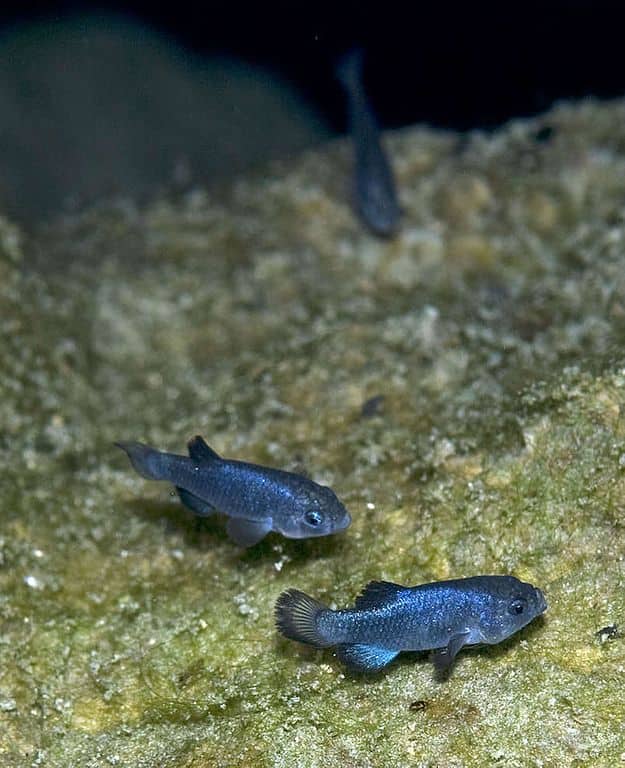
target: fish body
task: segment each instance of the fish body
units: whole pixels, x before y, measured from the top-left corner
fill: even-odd
[[[223,459],[208,446],[199,435],[188,443],[190,457],[161,452],[142,443],[132,442],[115,443],[128,455],[135,470],[146,479],[168,481],[174,485],[183,503],[198,515],[203,516],[219,511],[228,516],[228,532],[231,538],[243,546],[251,546],[271,531],[276,531],[289,538],[307,538],[327,535],[341,531],[348,527],[351,521],[350,515],[331,489],[297,474],[240,461]]]
[[[478,576],[469,578],[435,582],[412,587],[377,581],[369,583],[358,598],[353,609],[331,610],[299,590],[288,590],[280,596],[276,605],[276,621],[279,631],[285,636],[320,648],[336,646],[338,656],[349,668],[359,671],[375,671],[383,668],[402,651],[435,651],[434,660],[439,671],[449,670],[457,653],[465,645],[496,644],[515,633],[547,609],[547,604],[540,590],[511,576]]]
[[[337,74],[347,93],[350,131],[352,136],[355,157],[354,184],[355,207],[363,223],[376,235],[382,237],[390,237],[396,233],[401,215],[392,168],[383,147],[377,122],[368,101],[362,82],[362,51],[352,50],[339,63]]]

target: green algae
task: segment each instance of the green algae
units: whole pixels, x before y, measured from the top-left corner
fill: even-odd
[[[381,244],[360,231],[342,194],[347,152],[341,144],[236,185],[215,201],[202,192],[140,210],[128,205],[104,206],[56,222],[28,240],[7,220],[0,220],[2,327],[0,397],[2,471],[0,524],[0,765],[249,766],[424,766],[613,765],[625,757],[622,635],[601,642],[597,630],[625,620],[625,353],[625,118],[624,104],[560,106],[539,121],[516,123],[493,135],[452,136],[412,129],[390,137],[401,183],[405,225],[398,240]],[[438,682],[426,657],[405,654],[382,675],[367,679],[348,676],[329,652],[312,651],[276,636],[272,618],[274,601],[282,589],[295,585],[334,605],[349,605],[367,580],[383,578],[409,584],[479,573],[513,573],[542,587],[550,604],[546,616],[500,646],[463,652],[449,682]],[[176,452],[198,431],[223,454],[307,472],[333,486],[352,512],[353,525],[345,535],[301,543],[272,536],[245,553],[232,546],[217,519],[197,525],[163,486],[139,480],[112,442],[139,438]],[[544,122],[555,129],[549,142],[537,144],[533,135]],[[361,405],[381,393],[382,408],[365,418]]]

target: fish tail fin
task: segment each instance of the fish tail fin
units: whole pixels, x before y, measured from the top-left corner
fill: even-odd
[[[343,86],[349,90],[359,89],[362,78],[363,62],[363,52],[361,48],[353,48],[346,53],[340,58],[336,67],[336,76]]]
[[[160,457],[161,453],[149,446],[138,442],[116,442],[115,446],[121,448],[128,456],[134,469],[143,477],[147,479],[158,480],[163,479]]]
[[[277,601],[275,609],[275,618],[277,628],[285,637],[320,648],[327,647],[334,644],[319,628],[319,619],[321,615],[331,613],[330,609],[306,594],[296,589],[289,589],[281,594]]]

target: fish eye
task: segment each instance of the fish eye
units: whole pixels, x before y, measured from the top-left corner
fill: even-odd
[[[523,613],[525,609],[525,601],[521,599],[514,599],[510,604],[508,610],[511,614],[515,615],[519,615]]]
[[[319,526],[322,522],[322,516],[318,511],[314,510],[308,510],[304,516],[305,522],[311,526],[315,527]]]

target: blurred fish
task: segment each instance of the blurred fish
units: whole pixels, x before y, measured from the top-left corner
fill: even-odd
[[[297,474],[234,460],[223,459],[208,446],[199,435],[188,442],[189,457],[165,453],[138,442],[120,442],[115,444],[126,452],[135,470],[144,478],[172,482],[183,504],[200,516],[207,516],[218,510],[228,516],[227,530],[230,538],[242,546],[250,546],[258,542],[270,531],[276,531],[288,538],[301,539],[329,535],[346,529],[351,523],[350,515],[331,489]]]
[[[383,147],[377,123],[366,96],[362,80],[362,51],[355,49],[345,55],[338,65],[337,76],[344,86],[347,93],[350,130],[352,135],[355,155],[354,186],[355,207],[364,224],[376,235],[382,237],[390,237],[397,232],[401,212],[397,197],[395,182],[391,166]]]
[[[288,638],[320,648],[337,646],[337,655],[351,670],[373,672],[382,669],[402,651],[435,650],[434,662],[439,672],[448,672],[457,654],[465,645],[497,644],[518,631],[547,609],[547,604],[540,590],[511,576],[478,576],[469,578],[435,582],[413,587],[407,587],[383,581],[371,581],[356,600],[354,609],[331,610],[302,592],[292,589],[281,594],[276,605],[276,624],[280,632]]]

